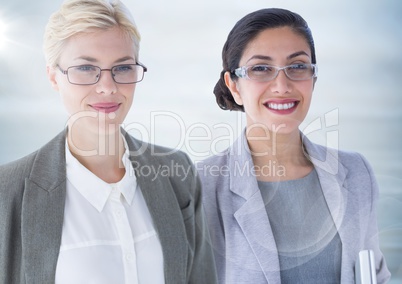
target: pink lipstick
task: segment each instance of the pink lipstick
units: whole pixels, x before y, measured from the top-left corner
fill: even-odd
[[[91,107],[95,110],[100,112],[109,113],[114,112],[118,110],[120,106],[120,104],[116,103],[97,103],[95,104],[90,104]]]

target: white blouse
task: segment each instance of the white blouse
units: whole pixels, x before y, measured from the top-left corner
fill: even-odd
[[[67,184],[66,200],[61,244],[56,273],[56,284],[83,284],[94,283],[98,284],[123,283],[164,283],[163,255],[161,245],[157,234],[154,228],[152,219],[137,181],[127,150],[123,157],[126,173],[122,180],[115,184],[109,184],[100,179],[81,164],[70,152],[66,144]]]

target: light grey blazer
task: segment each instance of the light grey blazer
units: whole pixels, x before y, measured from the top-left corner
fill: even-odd
[[[41,284],[54,282],[57,263],[61,240],[66,187],[65,134],[64,131],[38,151],[22,159],[0,167],[0,284],[29,283]],[[136,173],[137,179],[154,222],[163,249],[165,279],[166,283],[216,283],[215,265],[208,232],[202,210],[199,179],[190,160],[184,153],[176,151],[170,154],[168,149],[144,143],[125,134]],[[147,171],[151,167],[165,170],[156,174]],[[173,167],[169,173],[168,167]]]
[[[253,170],[253,162],[244,133],[230,148],[218,155],[210,157],[196,165],[202,182],[204,210],[206,214],[216,261],[219,283],[280,283],[280,269],[277,248],[265,207]],[[378,198],[378,188],[371,168],[363,157],[356,153],[350,153],[334,150],[314,144],[302,135],[304,146],[316,169],[323,192],[326,201],[342,242],[341,283],[354,283],[354,267],[360,250],[371,249],[375,252],[378,283],[385,283],[391,277],[379,247],[376,208],[376,202]]]

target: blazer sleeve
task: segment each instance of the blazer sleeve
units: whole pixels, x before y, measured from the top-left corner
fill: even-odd
[[[202,204],[201,189],[201,183],[195,167],[186,154],[186,158],[191,168],[190,171],[192,179],[192,188],[194,207],[193,225],[191,226],[186,225],[187,234],[189,239],[193,239],[193,260],[189,268],[188,283],[218,283],[217,278],[215,262],[208,228],[206,222]],[[192,232],[188,232],[190,228]]]
[[[0,283],[21,283],[25,282],[24,272],[23,267],[21,229],[21,222],[22,202],[24,190],[25,179],[29,176],[35,155],[32,155],[5,165],[0,166]]]
[[[379,244],[379,237],[377,217],[377,205],[379,197],[379,188],[372,168],[366,159],[361,155],[360,155],[365,165],[369,175],[371,184],[371,204],[368,229],[366,236],[365,242],[365,246],[369,249],[373,250],[375,257],[376,264],[377,284],[387,283],[390,279],[391,275],[387,267],[385,259],[380,249]]]

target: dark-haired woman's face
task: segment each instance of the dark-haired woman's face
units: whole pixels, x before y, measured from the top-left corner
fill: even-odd
[[[299,126],[306,116],[310,105],[315,79],[311,78],[305,80],[297,81],[288,78],[283,70],[278,73],[277,77],[269,81],[263,82],[256,81],[245,78],[239,78],[235,81],[229,80],[229,73],[226,74],[226,80],[237,104],[243,105],[246,113],[248,127],[258,124],[262,124],[272,131],[282,133],[291,133],[298,130]],[[247,45],[240,62],[239,66],[264,65],[271,65],[279,67],[302,63],[307,64],[311,63],[311,53],[310,48],[306,40],[301,36],[288,27],[263,30],[258,36]]]

